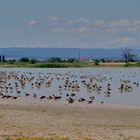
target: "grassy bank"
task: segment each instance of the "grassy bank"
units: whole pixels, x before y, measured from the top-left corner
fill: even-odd
[[[57,63],[53,62],[55,63],[51,62],[43,63],[39,63],[31,64],[27,62],[18,62],[11,64],[6,62],[4,63],[0,63],[0,67],[3,68],[13,68],[11,67],[21,68],[19,67],[27,68],[25,67],[30,68],[61,68],[76,67],[84,67],[89,66],[85,64],[87,63],[75,63],[77,62],[73,63]],[[92,65],[93,67],[93,64]]]
[[[86,67],[140,67],[140,62],[134,63],[127,63],[129,64],[123,63],[118,63],[120,62],[114,63],[99,63],[97,66],[95,63],[91,62],[75,62],[71,63],[65,62],[58,62],[60,63],[54,62],[38,63],[33,64],[26,62],[17,62],[13,63],[3,62],[5,63],[0,63],[0,68],[15,68],[13,67],[18,68],[71,68]]]
[[[127,67],[140,67],[140,62],[136,62],[138,63],[128,63],[123,66]]]

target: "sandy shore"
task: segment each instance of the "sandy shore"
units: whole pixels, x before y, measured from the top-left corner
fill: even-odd
[[[68,137],[72,140],[76,140],[80,138],[86,137],[90,137],[94,140],[129,140],[133,139],[140,140],[140,107],[132,106],[111,105],[99,104],[93,104],[89,105],[84,103],[79,103],[69,104],[65,102],[57,101],[52,101],[35,99],[21,98],[20,99],[14,100],[0,99],[0,139],[6,140],[4,139],[11,137],[23,137],[21,136],[30,137],[50,137],[54,135],[58,135],[62,137]]]

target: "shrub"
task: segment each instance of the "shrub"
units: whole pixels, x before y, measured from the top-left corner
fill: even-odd
[[[22,58],[21,57],[20,62],[29,62],[29,58]]]
[[[32,59],[30,60],[30,64],[35,64],[37,61],[38,60]]]
[[[99,60],[95,60],[94,64],[97,65],[99,65]]]

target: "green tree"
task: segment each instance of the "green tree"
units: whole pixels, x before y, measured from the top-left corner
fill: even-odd
[[[5,55],[2,55],[2,62],[5,62]]]
[[[38,60],[32,59],[30,60],[30,64],[35,64],[37,61]]]
[[[95,65],[99,65],[99,60],[96,59],[94,62]]]
[[[21,57],[20,62],[29,62],[29,58],[22,58]]]

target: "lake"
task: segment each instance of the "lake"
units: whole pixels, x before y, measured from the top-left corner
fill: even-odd
[[[42,95],[46,98],[42,100],[57,100],[64,101],[64,100],[68,101],[71,99],[75,101],[91,103],[103,103],[127,105],[135,105],[140,106],[140,84],[139,86],[140,78],[140,68],[0,68],[0,97],[6,99],[4,100],[9,100],[13,97],[18,97],[22,96],[28,98],[40,98]],[[7,99],[7,95],[11,96]]]

